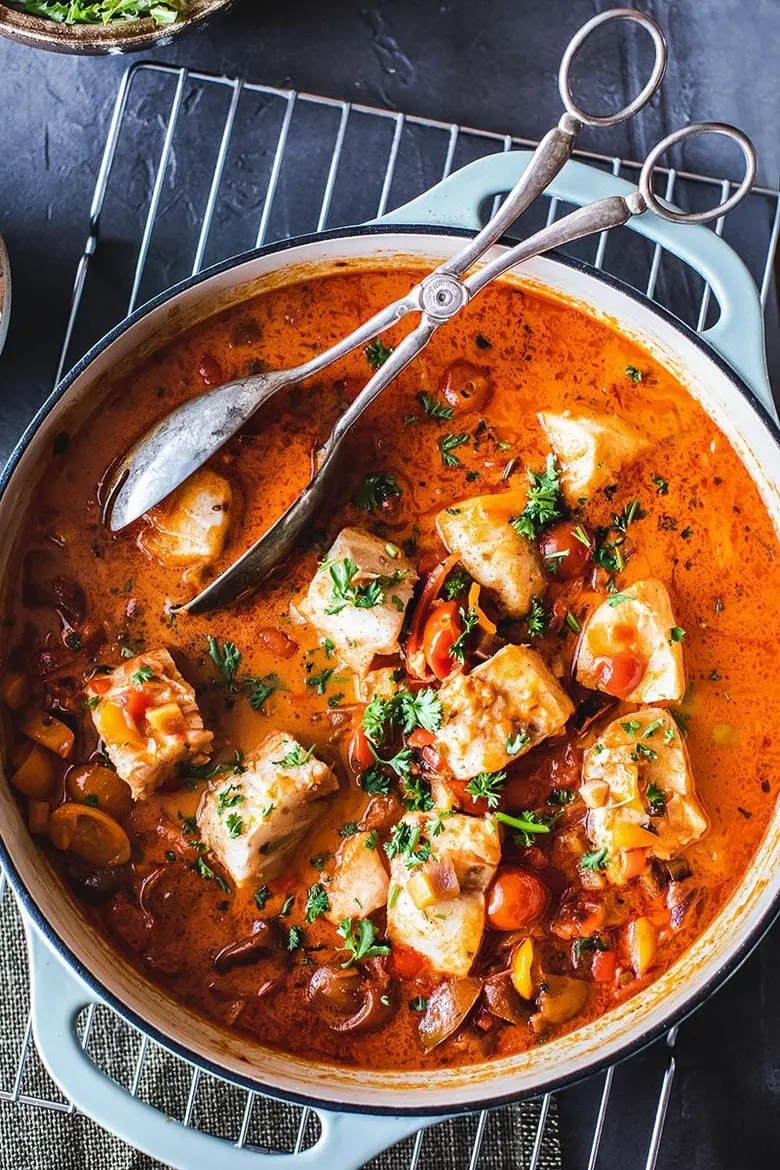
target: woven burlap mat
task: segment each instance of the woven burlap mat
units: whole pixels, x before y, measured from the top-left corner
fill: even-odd
[[[68,1111],[67,1103],[48,1076],[31,1043],[18,1094],[46,1101],[49,1107],[0,1099],[0,1170],[160,1170],[161,1165],[111,1136],[88,1118]],[[8,889],[0,901],[0,1093],[13,1093],[28,1020],[29,994],[26,953],[19,911]],[[533,1102],[489,1113],[476,1165],[483,1170],[521,1170],[528,1165],[536,1136],[540,1105]],[[184,1115],[192,1083],[192,1068],[151,1043],[146,1043],[138,1095],[179,1119]],[[143,1038],[108,1009],[97,1008],[88,1050],[96,1062],[122,1084],[130,1085],[142,1051]],[[240,1131],[248,1097],[244,1091],[202,1073],[199,1079],[191,1124],[212,1133],[235,1141]],[[419,1170],[470,1167],[479,1120],[474,1116],[440,1124],[424,1135],[418,1164]],[[257,1097],[252,1110],[247,1142],[260,1147],[293,1150],[300,1121],[301,1109]],[[561,1162],[554,1102],[545,1130],[538,1170],[559,1170]],[[372,1170],[407,1170],[413,1157],[414,1138],[410,1138],[371,1162]],[[306,1145],[316,1138],[317,1121],[310,1115]]]

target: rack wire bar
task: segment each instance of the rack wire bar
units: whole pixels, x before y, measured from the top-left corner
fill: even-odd
[[[95,185],[85,246],[77,268],[57,376],[111,326],[158,291],[216,261],[272,240],[367,220],[405,202],[474,157],[537,145],[533,140],[156,63],[137,63],[126,71],[120,84]],[[300,1152],[316,1140],[318,1120],[309,1108],[282,1105],[212,1077],[164,1051],[104,1007],[91,1006],[82,1021],[81,1042],[91,1057],[128,1090],[184,1121],[249,1149]],[[593,1110],[594,1082],[553,1095],[518,1110],[482,1111],[477,1118],[443,1123],[443,1131],[470,1133],[468,1170],[497,1166],[489,1134],[494,1123],[505,1146],[500,1165],[535,1170],[556,1164],[560,1124],[572,1110],[590,1115],[589,1139],[581,1143],[582,1161],[563,1164],[595,1170],[604,1159],[605,1140],[620,1124],[610,1105],[623,1071],[619,1066],[604,1073]],[[0,1103],[73,1113],[41,1068],[32,1039],[26,983],[20,995],[1,995],[26,960],[18,911],[0,869]],[[700,330],[712,322],[711,290],[676,258],[623,228],[619,248],[613,246],[614,230],[574,246],[571,253],[629,281]],[[772,314],[773,263],[780,236],[780,190],[756,186],[744,205],[715,225],[741,252],[757,282],[766,314]],[[661,1165],[664,1132],[675,1076],[676,1027],[651,1052],[661,1056],[660,1085],[657,1059],[641,1066],[649,1100],[656,1100],[644,1147],[633,1132],[621,1149],[621,1170]],[[723,204],[735,185],[730,180],[678,168],[658,168],[666,197],[686,207],[714,194]],[[421,1131],[392,1154],[374,1160],[375,1167],[433,1168],[432,1133]],[[574,155],[619,176],[636,177],[639,163],[580,149]],[[562,210],[558,200],[539,201],[522,219],[523,233],[554,220]],[[780,354],[770,353],[770,369],[780,370]],[[208,135],[201,132],[206,115],[211,119]]]

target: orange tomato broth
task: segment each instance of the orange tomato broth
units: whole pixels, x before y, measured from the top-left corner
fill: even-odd
[[[647,451],[626,467],[615,490],[597,492],[580,511],[591,531],[636,497],[647,514],[629,529],[630,559],[616,586],[654,575],[666,583],[685,639],[687,742],[699,793],[712,824],[704,839],[687,850],[694,893],[679,929],[670,929],[663,895],[654,899],[638,881],[607,891],[622,982],[591,982],[584,1011],[545,1035],[567,1031],[638,991],[673,963],[715,916],[744,872],[774,808],[780,697],[773,675],[780,645],[775,603],[780,591],[775,532],[757,490],[728,441],[677,380],[631,341],[570,305],[508,284],[492,286],[445,329],[362,417],[348,439],[337,496],[303,549],[251,598],[213,615],[170,618],[165,604],[192,595],[179,570],[155,565],[136,544],[144,521],[115,536],[101,527],[98,487],[112,461],[154,420],[210,383],[304,361],[411,286],[422,273],[408,269],[339,273],[276,289],[202,322],[155,354],[113,388],[100,412],[58,449],[28,509],[7,635],[7,665],[38,678],[42,665],[51,670],[44,690],[77,732],[76,751],[59,769],[87,760],[98,746],[80,687],[96,663],[117,665],[121,650],[167,646],[196,690],[205,724],[216,733],[215,759],[253,750],[272,730],[287,729],[337,768],[342,786],[259,911],[249,890],[225,891],[189,868],[196,855],[181,833],[181,818],[195,815],[202,786],[157,792],[121,818],[134,846],[130,886],[84,905],[123,954],[177,999],[278,1049],[365,1067],[420,1068],[470,1063],[523,1050],[539,1041],[531,1028],[498,1023],[467,1028],[426,1055],[417,1036],[420,1014],[409,1005],[441,981],[411,954],[392,956],[389,967],[400,978],[399,1005],[390,1024],[373,1034],[337,1034],[312,1009],[305,992],[314,966],[344,958],[335,928],[323,920],[304,923],[306,887],[323,878],[308,859],[336,853],[343,823],[359,820],[366,800],[347,764],[347,745],[360,716],[349,672],[327,657],[314,630],[293,622],[289,612],[336,533],[346,524],[366,527],[400,545],[414,536],[421,575],[446,555],[433,525],[437,511],[467,496],[526,484],[525,468],[542,470],[549,449],[535,412],[571,408],[616,413],[654,441]],[[216,571],[230,563],[294,498],[311,474],[313,451],[371,371],[359,351],[315,381],[280,395],[210,461],[231,480],[235,496],[229,540]],[[304,938],[279,986],[258,997],[263,971],[250,966],[215,975],[214,954],[249,934],[257,918],[274,919],[291,893],[296,898],[281,926],[302,926]],[[31,550],[46,553],[33,570],[79,582],[88,599],[83,651],[68,650],[54,606],[24,604],[21,564]],[[488,371],[494,390],[485,409],[442,421],[427,417],[417,393],[437,396],[451,363],[464,359]],[[517,807],[533,807],[553,783],[576,784],[564,738],[544,743],[508,769]],[[206,653],[208,636],[235,642],[242,654],[239,677],[277,675],[278,687],[258,713],[247,703],[248,688],[228,689]],[[634,978],[626,961],[624,925],[639,912],[652,918],[662,933],[656,963],[643,978]],[[392,473],[403,491],[382,519],[349,502],[367,473]],[[536,643],[547,660],[568,668],[578,639],[565,629]],[[444,468],[437,442],[446,432],[475,432],[482,417],[492,428],[455,450],[460,466]],[[570,945],[537,927],[538,956],[560,970]],[[576,860],[552,833],[543,848],[569,882],[577,883]],[[549,599],[562,595],[580,621],[587,607],[588,591],[551,581]],[[55,865],[73,880],[71,859],[44,842]],[[334,668],[321,697],[308,680]],[[279,631],[296,644],[290,658],[279,654]],[[382,338],[390,346],[404,333],[400,326]],[[565,815],[583,816],[579,801]]]

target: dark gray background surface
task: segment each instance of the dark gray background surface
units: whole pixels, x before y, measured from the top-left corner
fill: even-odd
[[[558,118],[560,110],[554,80],[562,44],[586,18],[610,4],[595,0],[401,0],[370,5],[359,0],[243,1],[203,32],[183,37],[156,55],[162,60],[492,129],[538,137]],[[3,41],[0,45],[0,229],[9,245],[14,277],[14,308],[8,345],[0,361],[0,454],[5,454],[52,384],[76,264],[85,240],[89,202],[114,97],[127,60],[55,57]],[[731,982],[680,1031],[679,1064],[660,1164],[694,1170],[762,1167],[776,1163],[780,1123],[780,935],[776,930]],[[662,19],[672,46],[670,70],[660,99],[636,122],[605,132],[584,132],[582,145],[640,159],[656,138],[686,121],[712,118],[733,121],[749,133],[760,151],[760,181],[775,186],[780,176],[777,81],[780,40],[780,0],[657,0],[639,5]],[[608,1141],[609,1165],[625,1170],[643,1165],[649,1126],[647,1090],[657,1087],[663,1064],[656,1052],[638,1060],[621,1073],[610,1117],[620,1119],[621,1147]],[[592,58],[594,79],[609,93],[620,95],[634,75],[634,58],[605,52]],[[585,1165],[582,1152],[590,1139],[588,1116],[564,1111],[561,1120],[564,1149],[574,1165]],[[686,156],[686,164],[720,173],[723,161],[711,142]]]

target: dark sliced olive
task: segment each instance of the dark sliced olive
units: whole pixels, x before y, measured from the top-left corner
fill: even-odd
[[[509,1023],[515,1025],[526,1023],[529,1013],[520,997],[512,984],[510,971],[504,971],[486,980],[483,992],[483,1001],[485,1006],[492,1015]]]
[[[464,1022],[476,1004],[483,987],[483,980],[475,977],[467,977],[441,983],[430,996],[427,1009],[420,1022],[419,1029],[420,1038],[425,1049],[429,1051],[451,1036]]]

